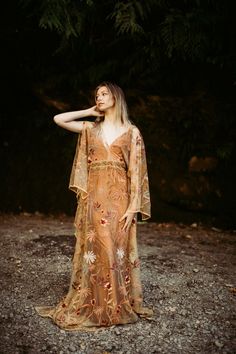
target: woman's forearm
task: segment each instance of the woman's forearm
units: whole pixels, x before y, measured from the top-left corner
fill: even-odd
[[[80,121],[76,119],[83,118],[94,115],[93,114],[92,110],[93,109],[89,108],[88,109],[76,111],[62,113],[54,116],[54,122],[59,126],[70,131],[78,133],[82,131],[83,127],[83,121]],[[87,124],[93,124],[91,123],[87,122],[89,123]]]
[[[90,115],[91,115],[90,110],[91,109],[86,109],[82,110],[76,111],[62,113],[55,115],[54,118],[55,123],[59,124],[60,123],[65,123],[76,120],[77,119],[86,117]]]

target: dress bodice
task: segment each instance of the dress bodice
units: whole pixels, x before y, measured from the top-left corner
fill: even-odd
[[[88,131],[88,164],[98,161],[115,161],[127,163],[126,153],[129,149],[130,141],[130,134],[131,128],[126,131],[118,136],[112,143],[108,145],[101,137],[97,135],[94,128],[93,128]]]

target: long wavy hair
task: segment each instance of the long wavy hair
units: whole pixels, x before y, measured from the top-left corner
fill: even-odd
[[[132,123],[129,118],[127,106],[124,93],[122,89],[117,85],[113,83],[105,81],[98,85],[95,90],[95,99],[97,94],[98,89],[105,86],[112,95],[114,99],[115,103],[115,107],[116,123],[118,125],[124,125],[128,126],[132,124]],[[99,117],[96,120],[96,124],[97,122],[99,127],[99,123],[101,123],[104,119],[104,117]]]

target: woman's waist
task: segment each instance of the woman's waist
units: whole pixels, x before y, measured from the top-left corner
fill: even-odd
[[[89,164],[89,169],[100,169],[107,168],[112,167],[110,168],[115,168],[123,170],[126,170],[126,163],[124,161],[108,160],[101,160],[97,161],[91,161]]]

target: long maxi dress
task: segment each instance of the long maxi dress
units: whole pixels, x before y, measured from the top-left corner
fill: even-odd
[[[96,124],[91,127],[84,121],[83,131],[79,135],[76,151],[70,178],[69,188],[77,194],[78,204],[74,222],[76,241],[75,252],[73,257],[71,283],[67,294],[56,307],[36,307],[37,312],[44,317],[51,317],[58,326],[67,330],[78,330],[121,324],[132,323],[138,321],[138,315],[150,314],[151,310],[145,309],[142,305],[143,298],[140,276],[140,262],[138,256],[136,233],[137,229],[137,213],[140,212],[144,221],[150,217],[150,201],[148,177],[144,144],[141,134],[137,127],[133,125],[125,132],[108,145],[96,133]],[[125,221],[119,222],[119,220],[127,210],[136,214],[128,231],[121,231]]]

